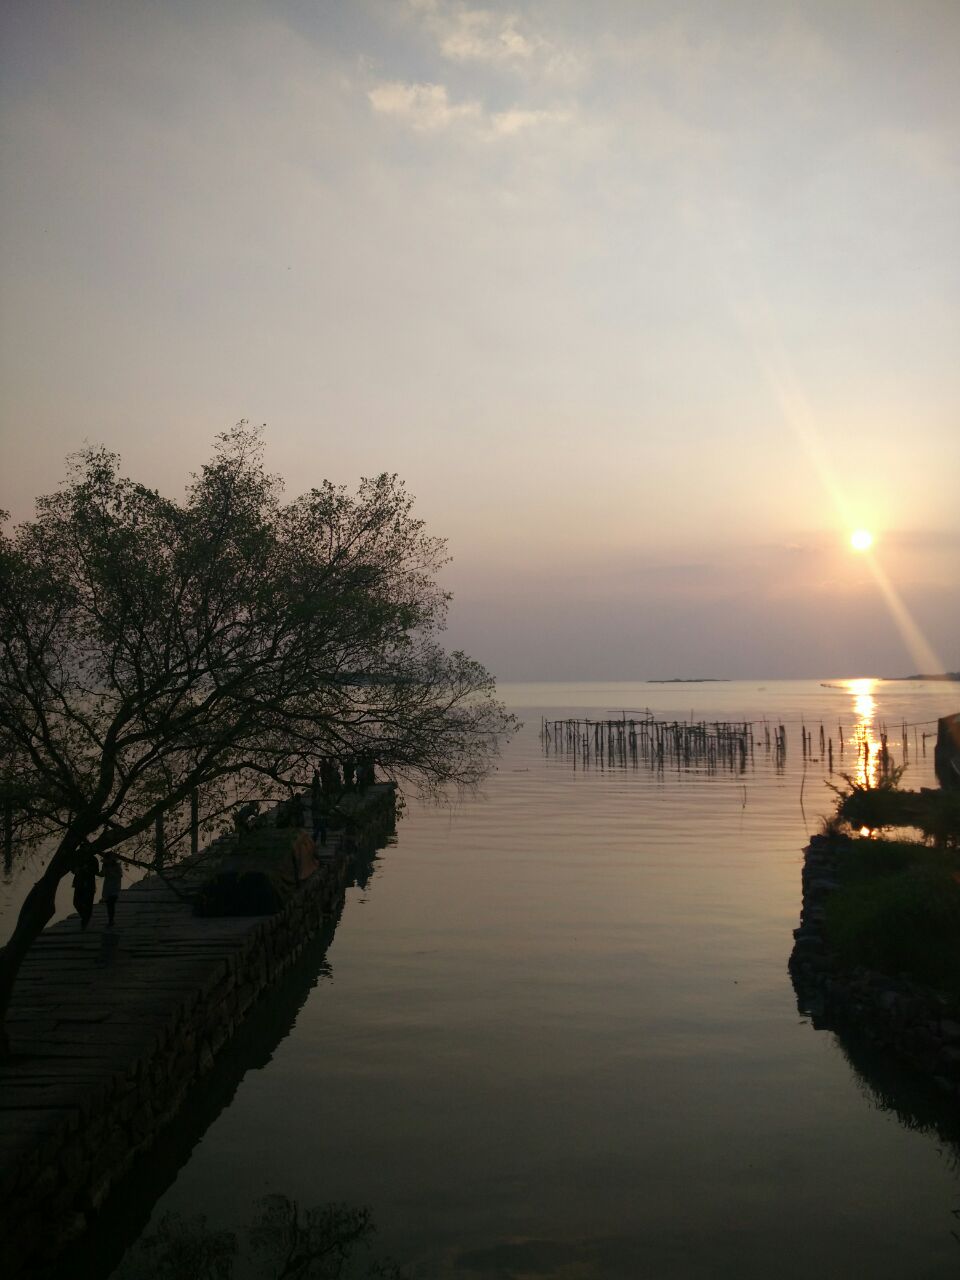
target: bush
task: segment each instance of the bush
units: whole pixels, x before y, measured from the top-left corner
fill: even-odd
[[[836,819],[855,828],[865,827],[875,830],[883,828],[914,827],[939,845],[960,846],[960,791],[932,790],[912,791],[900,789],[898,785],[902,770],[897,769],[881,779],[876,786],[869,787],[843,774],[847,788],[833,788],[838,797]]]

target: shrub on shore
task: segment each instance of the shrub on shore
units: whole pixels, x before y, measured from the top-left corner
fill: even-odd
[[[844,774],[847,788],[834,788],[838,796],[837,819],[856,829],[865,827],[875,830],[890,828],[916,828],[925,838],[942,845],[960,846],[960,790],[902,790],[898,784],[903,769],[894,769],[872,786],[867,786]]]

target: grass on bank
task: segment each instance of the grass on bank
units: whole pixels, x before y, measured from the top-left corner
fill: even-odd
[[[827,826],[868,827],[872,829],[914,827],[926,834],[924,840],[855,836],[839,858],[838,871],[839,888],[828,899],[825,926],[826,938],[848,966],[860,965],[893,976],[903,974],[960,999],[960,793],[899,791],[897,778],[888,779],[874,789],[855,785],[839,795],[837,815]]]
[[[917,842],[858,839],[841,856],[838,872],[839,886],[827,901],[826,938],[848,966],[862,965],[894,977],[902,973],[960,998],[960,882],[960,850],[934,848]]]

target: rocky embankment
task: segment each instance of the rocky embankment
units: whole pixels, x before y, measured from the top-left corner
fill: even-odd
[[[837,869],[849,842],[842,836],[814,836],[805,852],[802,876],[802,907],[799,927],[794,931],[795,943],[789,963],[801,1010],[819,1027],[846,1026],[867,1036],[878,1045],[935,1082],[946,1095],[960,1098],[960,1003],[901,974],[893,976],[861,967],[845,968],[827,942],[824,932],[827,902],[838,886]]]

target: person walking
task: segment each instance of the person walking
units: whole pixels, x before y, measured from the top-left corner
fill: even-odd
[[[111,928],[114,924],[116,906],[122,885],[122,867],[116,855],[109,851],[103,858],[103,883],[102,898],[107,908],[107,926]]]
[[[96,890],[96,878],[100,873],[99,865],[96,856],[87,849],[81,852],[73,878],[73,904],[80,918],[82,930],[86,930],[92,915]]]

